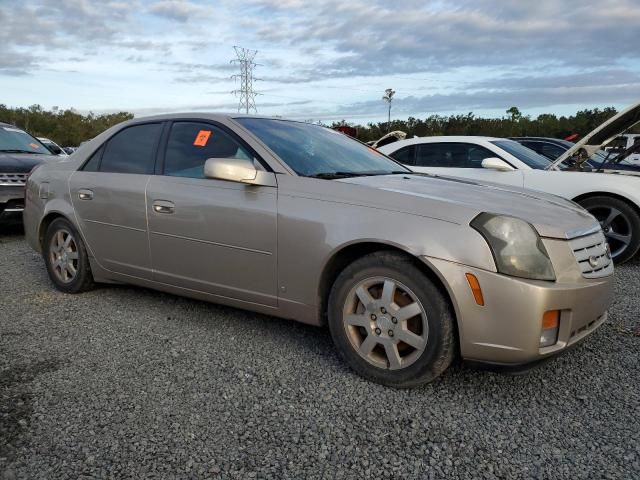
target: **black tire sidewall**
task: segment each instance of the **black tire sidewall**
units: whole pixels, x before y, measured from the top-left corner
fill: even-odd
[[[91,284],[93,280],[91,274],[87,251],[82,238],[77,230],[69,221],[64,218],[57,218],[49,225],[45,234],[44,243],[42,247],[42,252],[47,271],[51,280],[58,290],[68,293],[77,293],[86,290]],[[78,267],[76,276],[70,283],[65,283],[60,281],[53,270],[49,253],[50,244],[54,235],[61,229],[65,229],[72,234],[78,250]]]
[[[578,203],[586,209],[598,206],[609,206],[614,207],[621,211],[628,219],[630,223],[632,239],[626,249],[613,260],[617,264],[622,264],[634,257],[640,248],[640,216],[633,207],[623,200],[616,198],[605,196],[595,196],[584,199]]]
[[[401,256],[393,254],[382,257],[374,254],[355,261],[338,276],[330,294],[328,309],[328,317],[331,334],[340,355],[357,373],[366,378],[388,386],[404,388],[431,381],[450,365],[453,354],[453,320],[448,303],[435,284],[409,261]],[[355,284],[370,277],[388,277],[405,285],[413,291],[426,311],[428,330],[427,345],[421,356],[413,363],[407,367],[397,370],[382,369],[370,364],[356,352],[345,332],[342,316],[343,307],[347,296]]]

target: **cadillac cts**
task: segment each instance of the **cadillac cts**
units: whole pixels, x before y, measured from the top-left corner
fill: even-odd
[[[94,282],[134,284],[313,324],[328,325],[338,352],[358,374],[389,386],[408,387],[433,380],[445,370],[456,356],[479,362],[520,366],[548,357],[583,339],[605,321],[611,297],[613,265],[599,223],[581,208],[559,197],[507,187],[413,173],[395,161],[344,135],[322,127],[279,119],[186,113],[138,119],[115,126],[80,148],[71,158],[36,168],[28,179],[25,224],[27,240],[43,257],[51,280],[62,292],[75,293],[90,289]]]

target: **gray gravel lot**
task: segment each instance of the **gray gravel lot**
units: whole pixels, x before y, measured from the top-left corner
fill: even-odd
[[[640,262],[617,269],[618,291],[609,322],[577,349],[524,376],[508,376],[457,366],[431,385],[403,392],[372,384],[353,374],[337,359],[328,331],[251,313],[136,288],[104,286],[86,294],[71,296],[53,290],[40,258],[28,248],[19,230],[0,231],[0,478],[50,479],[65,478],[396,478],[640,478],[640,363],[639,358]]]

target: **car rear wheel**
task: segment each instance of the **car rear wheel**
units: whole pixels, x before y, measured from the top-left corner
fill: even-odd
[[[93,285],[93,279],[85,245],[77,231],[67,219],[59,218],[51,223],[47,229],[43,246],[43,254],[47,270],[50,278],[58,290],[68,293],[79,293],[91,289]]]
[[[578,202],[600,222],[605,236],[608,242],[614,262],[619,264],[630,260],[638,251],[640,247],[640,216],[631,206],[622,200],[606,196],[594,196]]]
[[[329,325],[333,339],[341,356],[355,371],[364,377],[385,385],[402,388],[410,387],[431,381],[444,372],[454,359],[456,348],[456,340],[453,315],[446,299],[434,283],[405,256],[391,252],[377,252],[358,259],[346,268],[337,278],[330,294],[328,309]]]

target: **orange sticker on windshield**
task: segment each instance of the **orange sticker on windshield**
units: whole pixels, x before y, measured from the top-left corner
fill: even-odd
[[[36,143],[32,143],[29,145],[33,148],[37,148],[35,149],[39,148],[39,145],[35,144]]]
[[[193,145],[202,147],[206,146],[207,143],[210,137],[212,132],[207,130],[200,130],[195,140],[194,141]]]

